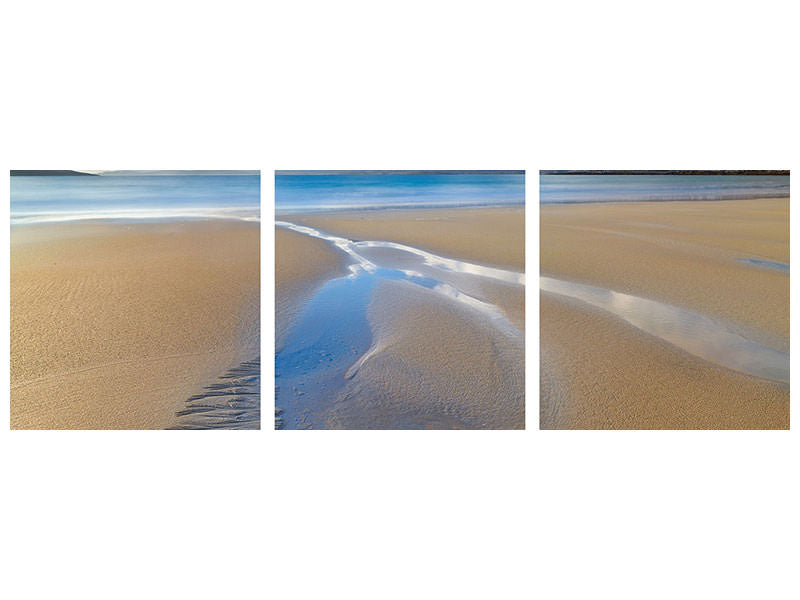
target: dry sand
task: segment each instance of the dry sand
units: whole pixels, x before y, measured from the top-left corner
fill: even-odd
[[[68,224],[15,227],[11,235],[11,428],[106,429],[165,428],[175,424],[177,411],[182,409],[188,397],[241,361],[257,357],[259,333],[259,224],[223,221],[150,224]]]
[[[760,343],[789,352],[789,275],[739,262],[740,257],[789,263],[789,199],[744,201],[633,203],[541,206],[541,274],[602,287],[664,302],[706,315],[741,330]],[[789,428],[788,387],[727,370],[695,358],[600,311],[556,295],[542,294],[541,314],[542,428]]]

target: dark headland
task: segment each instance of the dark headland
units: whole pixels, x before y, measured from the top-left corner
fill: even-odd
[[[725,175],[754,176],[790,176],[790,170],[539,170],[540,175],[710,175],[714,176]]]
[[[96,174],[83,172],[72,170],[10,170],[10,176],[97,176]]]

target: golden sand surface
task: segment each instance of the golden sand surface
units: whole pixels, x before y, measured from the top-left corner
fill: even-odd
[[[188,397],[259,350],[259,225],[255,223],[216,221],[149,224],[76,223],[14,227],[11,234],[11,428],[60,429],[143,429],[171,427]]]
[[[543,293],[540,306],[541,380],[540,429],[789,429],[789,391],[787,385],[771,382],[735,372],[698,359],[655,337],[644,335],[637,329],[603,311],[578,302]]]
[[[315,290],[327,281],[347,274],[347,256],[326,241],[282,228],[275,227],[275,286],[276,348],[280,348],[282,341],[291,325],[301,310],[305,302]]]
[[[378,285],[367,311],[374,344],[351,369],[345,385],[327,404],[322,420],[331,428],[357,429],[434,428],[474,428],[519,429],[525,426],[524,391],[524,286],[506,284],[478,277],[461,283],[468,286],[466,293],[499,306],[518,331],[514,334],[499,331],[485,317],[437,293],[403,281],[384,281]],[[464,261],[524,271],[524,209],[440,209],[362,211],[357,213],[282,215],[279,219],[305,225],[352,240],[393,241]],[[350,258],[328,242],[278,228],[276,234],[276,343],[287,331],[287,323],[322,282],[346,274]]]
[[[524,382],[524,337],[508,337],[470,312],[410,282],[388,281],[380,284],[371,302],[368,315],[373,333],[373,345],[335,404],[328,420],[332,428],[356,429],[361,428],[506,429],[525,429]]]
[[[783,351],[789,351],[789,278],[785,273],[741,263],[740,258],[761,259],[789,264],[789,199],[767,199],[761,200],[619,203],[597,203],[578,205],[545,205],[540,207],[540,258],[541,274],[657,300],[742,326],[747,329],[755,340]]]
[[[281,216],[282,220],[305,225],[353,240],[388,241],[416,247],[442,256],[485,265],[503,267],[521,271],[525,271],[525,219],[523,207],[481,208],[416,209],[394,209],[294,215]]]
[[[542,275],[601,287],[663,302],[705,315],[746,333],[749,338],[787,353],[789,348],[789,276],[785,273],[743,263],[738,259],[759,259],[789,264],[789,199],[702,202],[597,203],[580,205],[545,205],[540,207],[540,251]],[[737,373],[700,360],[605,313],[559,295],[541,294],[541,427],[548,428],[789,428],[789,387]]]

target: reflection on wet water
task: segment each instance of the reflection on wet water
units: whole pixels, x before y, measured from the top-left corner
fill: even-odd
[[[298,322],[290,332],[283,347],[276,352],[276,390],[277,424],[284,428],[324,428],[327,410],[348,379],[354,375],[372,345],[372,333],[367,317],[367,309],[374,290],[381,281],[405,280],[449,298],[473,309],[499,329],[511,333],[519,333],[497,307],[461,292],[453,286],[408,270],[377,268],[373,270],[363,270],[349,276],[332,280],[322,287],[306,306]]]
[[[790,269],[788,264],[778,262],[762,260],[758,259],[743,259],[739,259],[739,261],[742,262],[762,267],[774,269],[782,272],[789,273]]]
[[[487,278],[511,285],[524,284],[524,274],[447,259],[410,247],[385,242],[355,242],[310,228],[279,221],[279,226],[329,241],[351,257],[350,275],[329,281],[311,299],[288,335],[284,344],[276,353],[276,428],[326,428],[328,413],[339,393],[369,355],[373,344],[372,333],[367,317],[367,310],[375,289],[381,281],[402,280],[417,285],[473,311],[476,316],[507,336],[521,336],[520,332],[497,306],[462,289],[459,278]],[[385,256],[378,250],[389,251]],[[403,260],[395,260],[399,253]]]
[[[612,313],[645,332],[660,338],[696,356],[726,367],[767,379],[789,383],[789,355],[747,339],[708,317],[655,301],[605,289],[541,276],[540,287],[542,291],[574,298]]]
[[[453,259],[438,256],[423,250],[392,242],[361,241],[354,244],[357,249],[370,248],[386,248],[411,254],[422,259],[425,265],[457,273],[462,273],[494,279],[508,283],[524,285],[525,281],[524,273],[479,265]]]

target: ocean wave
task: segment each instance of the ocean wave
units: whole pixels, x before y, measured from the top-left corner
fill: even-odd
[[[12,212],[10,216],[10,225],[36,224],[91,220],[122,220],[126,221],[149,220],[198,219],[221,219],[260,222],[260,213],[254,213],[252,207],[196,208],[123,209],[59,212]]]

